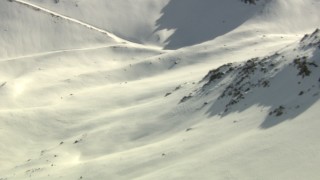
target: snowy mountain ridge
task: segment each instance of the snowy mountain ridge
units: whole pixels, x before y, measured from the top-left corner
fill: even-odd
[[[181,99],[180,104],[192,98],[197,100],[202,99],[206,100],[202,106],[211,106],[207,112],[212,116],[219,115],[224,116],[233,111],[242,111],[255,104],[263,106],[271,106],[269,115],[281,116],[286,113],[291,114],[299,115],[299,108],[307,108],[319,99],[320,77],[319,69],[320,41],[320,35],[319,28],[310,35],[307,35],[298,42],[269,56],[260,58],[260,57],[251,59],[243,63],[238,63],[234,64],[230,63],[222,66],[217,69],[212,70],[199,82],[200,87],[193,92]],[[261,126],[264,128],[269,127],[281,122],[283,120],[274,120],[270,123],[268,118]],[[216,91],[222,93],[214,99],[210,99],[210,94],[217,95]],[[286,82],[286,86],[281,85],[282,82]],[[297,91],[292,91],[294,89]]]
[[[320,20],[320,2],[316,0],[265,0],[253,1],[231,0],[61,0],[1,0],[0,8],[0,180],[86,179],[145,180],[208,179],[223,180],[227,179],[264,180],[274,179],[289,180],[318,180],[320,159],[319,128],[320,61],[320,34],[318,29]]]

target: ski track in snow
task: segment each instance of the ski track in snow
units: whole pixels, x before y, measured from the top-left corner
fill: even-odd
[[[115,47],[119,47],[119,45],[107,45],[105,46],[101,46],[93,47],[83,48],[67,49],[57,50],[44,52],[32,54],[26,55],[21,56],[17,57],[10,58],[0,59],[0,62],[3,61],[17,60],[22,59],[35,57],[39,57],[47,55],[63,53],[69,52],[82,51],[86,51],[102,49],[107,48]],[[125,45],[124,47],[126,47]]]
[[[50,51],[38,53],[26,55],[12,58],[0,59],[0,62],[3,61],[17,60],[22,59],[36,57],[44,56],[46,55],[57,54],[66,52],[83,51],[88,51],[93,50],[107,48],[115,46],[113,45],[109,45],[105,46],[93,47],[86,48],[82,48],[70,49],[60,50]]]

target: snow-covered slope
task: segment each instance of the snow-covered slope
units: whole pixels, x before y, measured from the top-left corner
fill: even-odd
[[[0,44],[2,48],[0,50],[0,57],[1,59],[31,54],[56,50],[71,49],[79,48],[96,45],[97,46],[114,41],[111,38],[99,32],[95,32],[89,29],[74,23],[71,23],[53,15],[41,13],[36,9],[23,7],[23,5],[12,2],[2,0],[0,3],[0,19],[1,23],[0,28],[1,35],[0,36]]]
[[[72,1],[62,0],[57,3],[54,1],[28,0],[28,2],[34,3],[64,14],[84,21],[110,31],[124,38],[138,43],[153,44],[160,46],[164,46],[169,49],[174,49],[186,46],[197,44],[214,38],[232,30],[257,14],[262,8],[265,2],[258,2],[256,6],[246,4],[240,1],[231,0],[221,1],[202,0],[198,1],[189,0],[183,1],[175,0],[171,1],[165,0],[158,1],[142,0],[137,1],[123,0],[115,2],[110,0],[104,1],[98,0],[92,1]],[[220,9],[226,9],[221,12]],[[193,36],[196,32],[197,36]]]
[[[268,128],[276,125],[284,120],[293,119],[305,111],[319,99],[320,78],[319,63],[320,47],[319,28],[314,33],[305,36],[297,45],[295,44],[275,52],[274,54],[263,57],[258,57],[250,59],[243,63],[237,63],[235,64],[229,63],[211,71],[200,81],[197,89],[181,99],[180,104],[193,99],[196,101],[204,101],[203,106],[212,105],[208,110],[209,116],[226,116],[230,113],[244,111],[252,106],[257,105],[270,109],[269,116],[261,126],[263,128]],[[282,118],[276,118],[272,115],[279,116],[284,115]]]
[[[311,31],[317,26],[320,19],[318,15],[318,11],[320,4],[317,0],[310,0],[306,1],[302,0],[291,1],[265,0],[256,1],[256,5],[245,4],[239,0],[226,0],[222,1],[202,0],[199,1],[189,0],[182,1],[178,0],[140,0],[136,1],[126,0],[117,1],[107,0],[103,1],[99,0],[61,0],[57,3],[53,0],[52,1],[34,0],[25,0],[47,8],[94,25],[103,29],[108,30],[125,39],[144,44],[152,44],[165,47],[169,49],[174,49],[197,44],[210,40],[229,32],[240,26],[235,32],[252,30],[270,34],[303,33],[307,31]],[[308,22],[304,19],[308,16]]]
[[[160,16],[161,10],[168,2],[168,0],[135,0],[137,1],[127,0],[116,1],[108,0],[81,0],[83,1],[75,0],[60,0],[57,4],[55,1],[31,0],[26,1],[39,5],[66,15],[71,17],[75,17],[80,20],[95,25],[100,28],[108,30],[125,39],[140,43],[156,44],[159,45],[159,39],[158,35],[154,35],[153,32],[155,26],[155,22]]]
[[[237,0],[217,1],[139,0],[135,1],[123,0],[116,1],[96,0],[66,1],[21,0],[17,1],[0,1],[1,38],[0,87],[0,180],[25,179],[190,179],[250,179],[255,180],[282,179],[298,180],[305,179],[316,180],[319,176],[318,167],[320,163],[319,125],[320,67],[320,34],[317,28],[320,16],[317,10],[320,5],[317,0],[276,1],[257,1],[257,5],[247,4]],[[162,50],[148,44],[174,49],[184,47],[177,50]],[[221,23],[218,29],[212,28]],[[213,7],[213,12],[207,7]]]

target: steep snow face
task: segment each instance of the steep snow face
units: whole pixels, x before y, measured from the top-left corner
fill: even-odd
[[[1,23],[0,28],[0,44],[2,48],[0,50],[0,59],[20,56],[24,55],[57,50],[83,48],[81,47],[106,45],[115,41],[104,34],[92,30],[83,26],[79,26],[78,24],[70,22],[50,14],[44,13],[34,8],[28,8],[18,3],[6,1],[0,1],[0,19]]]
[[[155,21],[160,17],[161,9],[167,4],[169,0],[138,0],[134,1],[130,0],[122,0],[118,1],[106,0],[60,0],[58,4],[54,1],[32,0],[27,1],[43,6],[47,8],[94,25],[107,30],[125,39],[139,43],[152,44],[160,44],[158,35],[154,34]]]

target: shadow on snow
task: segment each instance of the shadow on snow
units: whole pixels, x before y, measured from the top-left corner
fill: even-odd
[[[173,34],[165,40],[166,45],[164,49],[176,49],[201,43],[215,38],[231,31],[242,24],[256,13],[262,7],[259,3],[256,5],[249,5],[240,1],[228,0],[219,1],[209,0],[171,0],[162,10],[162,15],[156,22],[156,28],[155,32],[163,30],[175,30]]]

